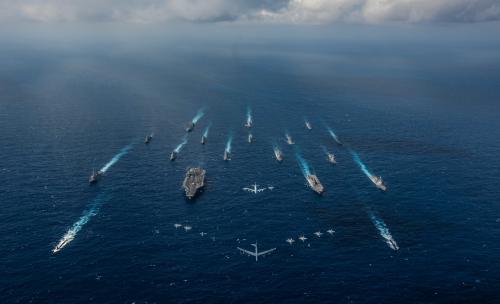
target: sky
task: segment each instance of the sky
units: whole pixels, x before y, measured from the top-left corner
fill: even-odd
[[[18,0],[0,0],[0,21],[5,22],[76,23],[95,23],[102,22],[151,24],[177,22],[202,23],[226,23],[230,22],[268,24],[333,24],[337,23],[358,24],[407,23],[413,24],[426,23],[478,23],[500,20],[500,0]]]

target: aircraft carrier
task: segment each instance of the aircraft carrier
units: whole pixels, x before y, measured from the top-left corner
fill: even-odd
[[[316,193],[321,194],[324,192],[324,188],[322,184],[320,182],[316,175],[312,174],[311,174],[307,176],[307,180],[310,186]]]
[[[185,190],[186,196],[189,200],[190,199],[194,198],[197,193],[200,189],[204,187],[204,183],[205,175],[206,171],[204,169],[200,168],[190,168],[187,172],[183,183],[183,187]]]

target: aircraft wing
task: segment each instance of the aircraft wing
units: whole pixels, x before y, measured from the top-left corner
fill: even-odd
[[[265,189],[259,189],[256,191],[261,192],[265,191]]]
[[[242,188],[242,190],[250,192],[254,192],[254,189],[248,188]]]
[[[276,250],[276,248],[274,248],[264,251],[258,253],[257,255],[259,256],[267,254],[272,252]]]
[[[238,247],[237,248],[237,249],[244,253],[245,253],[252,256],[256,256],[255,252],[252,252],[248,250]]]

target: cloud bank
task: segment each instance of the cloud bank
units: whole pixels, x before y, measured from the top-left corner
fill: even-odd
[[[500,20],[500,0],[54,0],[26,0],[22,1],[0,0],[0,21],[72,22],[106,22],[151,23],[184,21],[185,22],[219,22],[226,21],[296,24],[363,23],[405,22],[410,23],[455,22],[480,22]]]

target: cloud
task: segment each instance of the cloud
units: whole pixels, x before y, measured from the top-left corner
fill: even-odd
[[[309,23],[318,24],[340,22],[365,23],[400,22],[418,23],[427,22],[476,22],[500,20],[500,3],[496,0],[290,0],[287,6],[276,12],[261,10],[255,17],[259,19],[285,23]]]
[[[324,24],[341,22],[356,23],[407,22],[411,23],[434,22],[480,22],[500,19],[500,2],[496,0],[245,0],[104,0],[26,0],[22,1],[0,0],[0,17],[1,21],[16,20],[23,20],[43,22],[111,22],[152,23],[176,21],[196,22],[249,21],[267,23]]]

